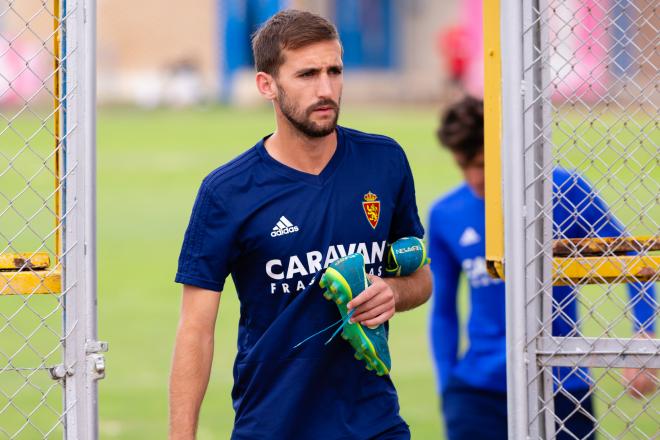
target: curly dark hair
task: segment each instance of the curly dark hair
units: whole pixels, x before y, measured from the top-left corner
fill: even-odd
[[[467,96],[447,109],[441,119],[441,124],[436,133],[441,144],[452,152],[463,154],[468,161],[478,154],[483,151],[484,141],[484,125],[483,102],[482,100]]]

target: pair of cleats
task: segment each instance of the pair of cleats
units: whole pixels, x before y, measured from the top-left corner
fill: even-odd
[[[320,285],[324,290],[323,294],[326,299],[336,303],[342,318],[342,328],[341,337],[349,342],[355,351],[355,359],[365,362],[367,370],[373,371],[380,376],[389,374],[391,367],[391,360],[388,347],[386,329],[382,324],[372,328],[356,323],[350,323],[349,319],[352,312],[348,312],[347,305],[352,299],[362,293],[370,284],[365,269],[363,254],[358,253],[345,256],[330,264],[320,279]],[[390,246],[387,253],[386,272],[387,276],[408,276],[429,262],[423,242],[415,237],[406,237],[396,241]]]

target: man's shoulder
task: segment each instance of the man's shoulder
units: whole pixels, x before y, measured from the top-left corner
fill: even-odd
[[[553,182],[553,191],[555,195],[562,196],[573,194],[579,197],[583,197],[588,193],[592,192],[593,190],[587,179],[577,170],[570,170],[560,167],[555,167],[552,174]]]
[[[553,181],[555,185],[560,185],[570,179],[579,177],[578,173],[574,171],[571,171],[565,168],[557,166],[553,168],[552,173]]]
[[[466,206],[466,202],[474,198],[466,183],[463,183],[444,194],[434,201],[431,206],[431,214],[434,215],[456,214],[456,211],[461,209]]]
[[[238,156],[211,171],[203,180],[202,186],[214,191],[218,188],[236,181],[243,181],[246,177],[246,173],[252,169],[255,162],[259,160],[259,155],[256,146],[247,150]]]
[[[390,149],[397,151],[401,151],[402,149],[398,142],[392,138],[384,135],[365,132],[341,126],[339,128],[348,140],[358,144],[367,145]]]

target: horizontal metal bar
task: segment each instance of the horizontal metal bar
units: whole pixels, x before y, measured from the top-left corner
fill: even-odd
[[[44,252],[39,252],[37,253],[8,253],[0,254],[0,270],[19,270],[40,269],[44,269],[50,267],[50,258],[48,254]]]
[[[614,256],[563,258],[553,257],[553,285],[599,284],[614,283],[646,282],[652,280],[657,280],[660,276],[660,256]],[[504,261],[487,261],[488,272],[492,278],[504,279],[505,265]]]
[[[605,338],[577,338],[543,337],[538,339],[536,354],[538,362],[543,366],[562,366],[609,367],[660,368],[660,339],[637,338],[627,339]]]
[[[19,295],[42,294],[56,294],[62,292],[62,283],[61,270],[56,270],[31,271],[9,272],[0,272],[0,295]]]
[[[553,258],[553,285],[572,285],[577,283],[598,284],[615,282],[645,282],[658,277],[660,272],[660,256],[611,256],[608,257]]]
[[[553,256],[568,256],[572,255],[581,256],[594,256],[608,254],[617,254],[629,252],[636,252],[640,253],[660,250],[660,236],[637,236],[633,237],[603,237],[562,239],[553,241]]]

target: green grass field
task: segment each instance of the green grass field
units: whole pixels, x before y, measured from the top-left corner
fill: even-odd
[[[98,122],[99,208],[99,337],[110,342],[110,351],[107,355],[107,378],[100,383],[100,430],[102,439],[165,439],[167,430],[167,384],[180,299],[180,286],[173,283],[179,249],[199,183],[208,172],[253,145],[260,136],[273,130],[272,112],[268,108],[241,110],[214,107],[186,111],[163,110],[148,112],[122,108],[100,109]],[[394,137],[405,147],[415,176],[418,206],[423,220],[432,201],[461,180],[449,154],[437,147],[434,137],[438,114],[432,108],[369,108],[345,109],[341,122],[345,125]],[[393,379],[399,391],[402,414],[411,426],[414,439],[442,439],[442,428],[427,335],[428,306],[413,311],[397,315],[391,323],[391,347],[393,362]],[[236,348],[238,302],[230,281],[223,295],[217,329],[214,367],[200,422],[199,439],[228,439],[233,419],[230,397],[232,364]],[[624,396],[616,409],[630,416],[645,411],[640,404]],[[620,432],[627,427],[617,420],[616,411],[606,421],[608,432]],[[607,394],[616,395],[624,389],[610,376],[603,381]],[[637,427],[652,435],[655,428],[652,417],[642,416]],[[617,308],[603,304],[601,308],[603,316],[616,316]],[[623,319],[616,328],[622,334],[629,333],[629,325]],[[7,413],[0,413],[0,427],[12,424]],[[656,417],[659,405],[656,398],[654,405],[645,409]],[[461,306],[464,317],[469,309],[463,291]],[[587,320],[587,331],[598,332],[598,325]],[[44,150],[48,149],[48,133],[42,133]],[[600,401],[596,407],[602,414],[606,408]],[[634,180],[634,169],[625,171]],[[51,405],[58,406],[57,398],[52,399]],[[598,294],[592,288],[586,295]],[[0,374],[0,390],[4,383]]]

